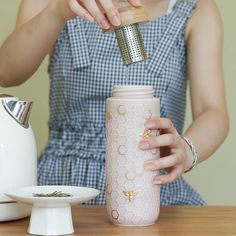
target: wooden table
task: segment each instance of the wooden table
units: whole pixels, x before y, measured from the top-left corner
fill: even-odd
[[[116,235],[128,236],[132,235],[139,236],[153,235],[158,236],[236,236],[236,206],[231,207],[229,206],[225,207],[217,206],[196,207],[192,206],[172,206],[162,207],[160,217],[155,225],[147,227],[122,227],[111,225],[108,220],[106,214],[106,210],[104,206],[81,206],[73,208],[73,214],[75,233],[74,235],[87,235],[91,236],[96,235],[103,235],[107,236]],[[30,219],[24,219],[17,221],[4,223],[0,223],[0,236],[16,236],[27,235],[26,231]]]

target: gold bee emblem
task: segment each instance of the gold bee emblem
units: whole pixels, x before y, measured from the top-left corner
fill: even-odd
[[[108,112],[106,114],[106,122],[108,123],[112,118],[111,114]]]
[[[141,135],[139,135],[143,138],[147,138],[151,136],[152,132],[152,131],[148,129],[149,130],[147,130]]]
[[[129,202],[131,202],[138,193],[139,192],[129,191],[123,191],[124,195],[127,197],[128,197]]]

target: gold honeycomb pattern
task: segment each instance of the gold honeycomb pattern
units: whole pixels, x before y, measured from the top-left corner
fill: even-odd
[[[112,210],[111,215],[113,219],[118,220],[119,216],[119,214],[117,210]]]
[[[106,195],[108,216],[114,224],[125,225],[148,225],[155,221],[158,216],[159,210],[159,197],[160,191],[159,186],[153,184],[152,180],[156,176],[157,172],[151,172],[145,171],[143,165],[146,160],[153,158],[153,156],[158,157],[159,151],[155,149],[147,151],[140,150],[138,146],[141,139],[145,136],[155,135],[153,131],[147,130],[144,125],[146,119],[150,118],[154,115],[159,115],[158,104],[154,104],[149,102],[145,104],[136,104],[136,102],[127,104],[120,101],[114,101],[112,105],[108,105],[107,114],[107,122],[106,133],[107,137],[106,152],[106,164],[107,178]]]

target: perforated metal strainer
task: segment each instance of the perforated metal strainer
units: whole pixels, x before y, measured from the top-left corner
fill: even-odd
[[[144,43],[142,37],[139,27],[139,23],[137,23],[125,26],[115,29],[115,32],[119,47],[122,58],[125,65],[129,65],[135,63],[135,62],[144,61],[147,57],[146,51],[144,47]]]

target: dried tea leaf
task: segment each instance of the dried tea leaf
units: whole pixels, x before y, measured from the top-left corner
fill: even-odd
[[[68,193],[64,193],[61,191],[54,191],[54,192],[46,194],[42,193],[34,193],[33,196],[36,197],[70,197],[74,196]]]

